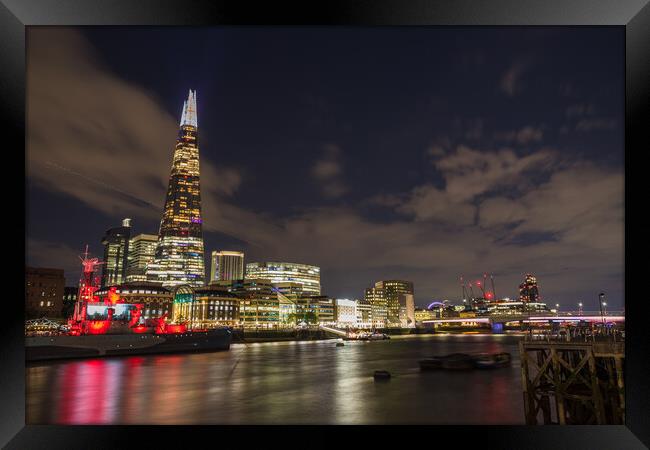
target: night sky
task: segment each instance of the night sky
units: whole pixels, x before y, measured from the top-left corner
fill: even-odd
[[[376,280],[394,278],[413,280],[418,305],[445,298],[458,303],[461,293],[458,276],[474,281],[487,272],[494,274],[497,296],[514,297],[526,271],[537,275],[542,300],[570,311],[582,300],[585,310],[597,310],[597,293],[604,291],[612,308],[623,308],[624,36],[622,28],[248,28],[116,27],[28,28],[27,84],[27,264],[63,268],[69,285],[76,284],[81,269],[77,258],[86,243],[100,257],[103,232],[130,216],[134,233],[157,233],[183,101],[189,89],[197,90],[206,269],[212,249],[245,250],[247,261],[278,260],[321,265],[323,294],[341,298],[359,298]]]

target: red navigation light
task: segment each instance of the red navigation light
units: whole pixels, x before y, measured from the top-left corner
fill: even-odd
[[[493,295],[492,292],[487,292],[486,295],[487,298],[490,299],[494,296]]]
[[[476,283],[478,285],[482,284],[481,283],[481,282],[477,280]]]

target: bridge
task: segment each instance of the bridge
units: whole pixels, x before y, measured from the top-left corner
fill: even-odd
[[[339,329],[323,325],[319,325],[319,329],[321,329],[330,333],[343,337],[347,337],[347,332]]]
[[[519,324],[542,323],[563,323],[567,322],[576,323],[584,321],[590,323],[625,323],[625,317],[623,312],[616,311],[606,314],[594,313],[590,312],[579,314],[573,312],[557,314],[541,313],[500,315],[496,315],[473,317],[457,317],[433,319],[422,321],[423,324],[439,325],[442,324],[458,324],[461,326],[471,326],[481,324],[490,324],[493,328],[499,324],[504,325],[510,322],[518,322]]]

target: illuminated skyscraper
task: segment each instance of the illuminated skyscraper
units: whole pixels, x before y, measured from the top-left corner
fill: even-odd
[[[196,92],[189,90],[188,98],[184,103],[178,136],[174,152],[169,182],[163,214],[160,226],[154,261],[147,266],[146,274],[149,281],[160,282],[165,286],[188,284],[196,287],[204,285],[205,277],[199,172],[198,124],[197,117]]]
[[[147,265],[153,262],[159,236],[150,234],[140,234],[131,238],[129,244],[128,265],[126,279],[127,282],[142,282],[147,280],[146,275],[146,269]]]
[[[219,281],[240,280],[244,279],[244,253],[237,251],[212,251],[211,267],[210,282]]]
[[[128,261],[130,230],[131,232],[130,222],[129,218],[123,220],[121,227],[117,227],[107,230],[102,242],[104,246],[104,252],[101,281],[101,286],[108,286],[120,284],[125,280]]]
[[[531,274],[526,274],[524,282],[519,286],[520,295],[519,298],[521,302],[528,303],[535,303],[539,302],[539,292],[536,277]]]

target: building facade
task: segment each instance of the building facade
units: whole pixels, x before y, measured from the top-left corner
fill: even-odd
[[[148,281],[160,282],[165,286],[176,286],[186,284],[199,288],[205,284],[204,249],[202,229],[197,112],[196,93],[190,90],[188,98],[184,103],[179,132],[175,148],[164,209],[160,225],[154,261],[147,266],[146,273]]]
[[[387,324],[387,302],[384,290],[381,288],[374,287],[365,289],[364,299],[370,306],[370,320],[373,327],[384,328]]]
[[[191,324],[192,328],[212,328],[220,326],[235,326],[239,324],[240,316],[240,300],[233,294],[217,287],[209,286],[195,289],[193,301],[187,302],[179,302],[175,304],[174,319],[178,321],[187,321]]]
[[[353,327],[357,327],[357,300],[341,299],[336,299],[336,323],[338,327],[346,328]]]
[[[62,318],[63,303],[65,284],[64,272],[62,269],[42,268],[26,267],[26,284],[25,293],[26,297],[25,306],[25,314],[27,319],[48,318]]]
[[[379,292],[383,292],[385,298],[386,310],[386,327],[398,327],[402,326],[400,318],[400,296],[406,294],[414,295],[413,283],[409,281],[399,280],[383,280],[375,283],[375,287]]]
[[[101,286],[108,286],[120,284],[126,280],[126,272],[128,264],[129,245],[131,229],[130,224],[130,219],[127,218],[122,221],[122,226],[109,229],[106,233],[101,242],[104,247],[101,281]]]
[[[273,283],[279,283],[292,282],[302,284],[302,293],[312,295],[320,295],[321,291],[320,280],[320,268],[312,265],[283,262],[253,262],[247,264],[245,277],[250,278],[265,279],[269,280]]]
[[[158,240],[158,236],[151,234],[138,234],[130,239],[129,244],[128,261],[126,277],[126,282],[142,282],[147,281],[146,272],[147,265],[153,261]]]
[[[116,286],[116,293],[119,297],[124,299],[125,303],[132,304],[139,303],[143,304],[142,315],[144,319],[158,318],[165,315],[172,319],[174,312],[174,303],[173,292],[169,289],[162,286],[158,283],[144,282],[133,282],[131,283],[124,283]],[[95,292],[102,302],[108,295],[109,287],[103,287]]]
[[[244,253],[239,251],[229,251],[221,250],[221,251],[212,251],[210,282],[234,280],[240,280],[244,279]]]
[[[531,274],[526,274],[524,281],[519,287],[519,298],[520,302],[529,303],[538,303],[540,299],[537,283],[536,277]]]
[[[357,313],[357,327],[362,328],[372,328],[372,307],[369,301],[365,299],[361,299],[357,301],[356,307]]]
[[[401,327],[408,328],[415,327],[415,313],[414,294],[401,294],[398,296],[399,306],[399,318]]]

